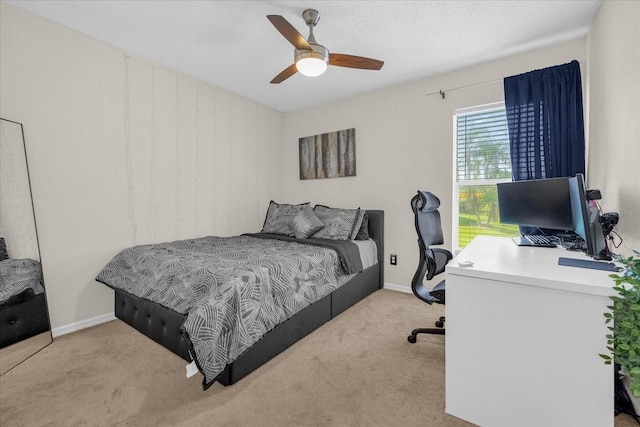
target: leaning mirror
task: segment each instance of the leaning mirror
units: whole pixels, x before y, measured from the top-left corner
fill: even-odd
[[[22,124],[0,118],[0,375],[7,372],[52,342],[38,239],[28,168],[26,149]]]

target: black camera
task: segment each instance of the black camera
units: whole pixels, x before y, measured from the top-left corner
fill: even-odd
[[[614,227],[619,221],[619,214],[616,212],[609,213],[605,213],[600,216],[600,223],[602,227],[602,230],[605,237],[609,237],[610,233],[613,231]]]
[[[604,229],[611,228],[618,224],[619,220],[619,214],[616,212],[612,212],[610,213],[604,213],[600,218],[600,222],[602,226]]]

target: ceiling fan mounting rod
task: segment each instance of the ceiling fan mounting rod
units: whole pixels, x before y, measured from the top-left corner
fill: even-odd
[[[307,39],[309,43],[317,44],[313,33],[313,29],[320,19],[320,15],[318,11],[314,9],[307,9],[303,11],[302,16],[309,28],[309,35]]]

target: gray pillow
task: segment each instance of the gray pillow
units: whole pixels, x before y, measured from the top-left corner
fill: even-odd
[[[355,240],[360,232],[366,215],[366,211],[359,208],[356,210],[358,211],[356,219],[354,223],[354,227],[351,232],[349,239],[351,240]],[[368,234],[368,220],[367,222],[367,236]]]
[[[321,238],[337,240],[354,240],[359,230],[363,220],[364,212],[359,209],[346,209],[332,208],[317,204],[314,208],[314,212],[323,223],[326,226],[320,230],[311,237],[316,238]]]
[[[7,250],[6,243],[4,238],[0,238],[0,261],[2,260],[9,259],[9,256]]]
[[[366,212],[366,210],[363,217],[362,223],[358,232],[355,238],[355,240],[368,240],[370,237],[368,227],[369,229],[369,218]]]
[[[262,231],[264,233],[269,233],[293,236],[292,230],[289,225],[292,219],[301,211],[304,206],[309,206],[309,202],[297,205],[285,204],[279,204],[271,201],[268,209]]]
[[[296,238],[301,239],[306,239],[324,227],[323,223],[316,215],[313,210],[309,205],[305,205],[299,213],[291,220],[289,224]]]

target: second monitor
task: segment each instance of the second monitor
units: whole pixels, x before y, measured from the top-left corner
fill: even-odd
[[[559,178],[552,178],[501,183],[497,184],[499,207],[500,222],[505,223],[531,227],[559,230],[573,230],[574,226],[573,222],[570,186],[568,176]]]

